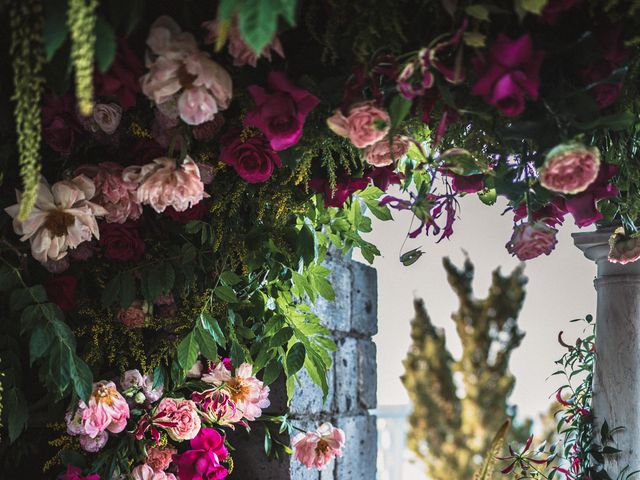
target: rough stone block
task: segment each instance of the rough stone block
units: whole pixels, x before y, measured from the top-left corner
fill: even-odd
[[[358,349],[358,395],[360,407],[366,409],[374,409],[377,405],[377,370],[376,347],[375,343],[370,340],[358,340],[357,351]]]
[[[331,412],[334,406],[335,388],[335,375],[333,367],[329,370],[327,380],[329,388],[327,398],[323,403],[322,396],[322,391],[320,387],[314,383],[305,368],[298,372],[298,377],[300,384],[296,383],[296,390],[289,407],[291,413],[298,416],[307,415],[312,415],[324,412]],[[334,364],[336,359],[332,357]]]
[[[340,413],[344,413],[358,410],[358,357],[357,341],[355,338],[347,337],[337,341],[337,349],[335,353],[335,359],[333,368],[335,377],[335,412]]]
[[[318,297],[315,304],[311,310],[322,319],[324,325],[333,331],[350,332],[350,327],[352,276],[350,266],[351,262],[347,262],[343,259],[335,256],[328,257],[324,264],[332,271],[328,277],[333,286],[336,296],[334,301],[328,301],[322,297]]]
[[[238,428],[234,431],[226,430],[231,442],[237,449],[232,455],[234,462],[234,469],[232,473],[229,477],[230,480],[284,480],[290,478],[290,462],[295,461],[286,456],[281,463],[276,460],[270,460],[266,455],[263,448],[264,442],[264,427],[258,421],[252,425],[252,432],[248,433],[242,428]],[[281,440],[289,441],[286,437]]]
[[[338,458],[334,472],[335,478],[341,480],[374,480],[376,476],[377,446],[376,417],[367,414],[357,416],[347,417],[338,417],[337,426],[343,429],[348,440],[343,450],[343,456]]]
[[[358,262],[351,262],[352,283],[351,288],[351,329],[356,332],[364,335],[371,336],[377,334],[377,273],[375,268]]]

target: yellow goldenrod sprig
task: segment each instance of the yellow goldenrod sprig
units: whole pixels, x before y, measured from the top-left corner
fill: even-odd
[[[95,33],[97,0],[69,0],[67,14],[67,21],[71,36],[71,58],[75,72],[75,89],[80,113],[86,116],[90,115],[93,109],[93,74],[96,37]]]

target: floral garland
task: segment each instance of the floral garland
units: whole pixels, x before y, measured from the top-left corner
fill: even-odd
[[[13,462],[34,447],[51,454],[46,470],[66,469],[66,478],[111,478],[118,475],[224,479],[234,466],[225,429],[255,421],[277,422],[291,435],[295,428],[282,412],[267,416],[269,385],[280,380],[291,397],[301,368],[328,394],[327,373],[335,343],[310,306],[318,297],[335,298],[323,262],[330,248],[346,253],[355,247],[370,261],[380,252],[360,235],[372,229],[364,210],[383,220],[391,220],[391,209],[412,211],[419,223],[408,236],[433,235],[442,240],[452,236],[461,196],[475,194],[488,205],[505,196],[516,221],[507,250],[524,261],[552,252],[558,227],[569,214],[581,228],[605,221],[620,227],[612,237],[610,259],[624,264],[640,257],[635,221],[640,208],[637,186],[638,113],[636,95],[638,73],[637,2],[560,0],[503,3],[380,1],[380,12],[364,0],[257,2],[195,1],[183,10],[146,1],[124,9],[121,0],[53,2],[11,13],[14,75],[28,62],[30,82],[16,83],[15,119],[2,121],[3,222],[0,249],[0,300],[10,319],[2,324],[3,416],[11,444],[0,449],[3,462],[23,475],[41,476],[37,462]],[[307,466],[320,468],[340,452],[345,440],[342,431],[325,424],[292,438],[296,457]],[[408,266],[423,254],[416,248],[400,256]],[[46,64],[40,71],[40,21]],[[402,188],[403,196],[384,195],[393,184]],[[75,92],[63,73],[75,71]],[[352,24],[344,25],[343,13],[351,13]],[[22,174],[25,188],[15,190]]]

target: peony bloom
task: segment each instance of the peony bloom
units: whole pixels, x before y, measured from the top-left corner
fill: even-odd
[[[268,88],[264,88],[257,85],[248,86],[248,90],[256,105],[255,109],[247,114],[245,121],[245,126],[254,127],[262,131],[275,151],[280,151],[295,145],[301,137],[304,123],[307,115],[319,104],[320,100],[315,96],[294,84],[281,72],[271,72],[268,77]]]
[[[66,472],[59,477],[59,480],[100,480],[100,476],[97,474],[93,474],[85,476],[82,475],[82,469],[73,465],[69,464],[68,463]]]
[[[177,95],[177,110],[182,120],[191,125],[197,125],[212,120],[217,112],[228,108],[232,95],[232,81],[227,71],[198,49],[195,39],[190,33],[183,32],[173,19],[167,16],[161,16],[152,24],[147,42],[152,54],[148,62],[149,72],[140,79],[143,93],[157,104],[160,109],[163,104],[174,102]]]
[[[243,416],[242,411],[238,410],[236,404],[231,400],[231,396],[227,391],[216,388],[202,392],[193,392],[191,399],[199,405],[203,417],[216,424],[222,426],[229,426],[233,429],[233,424],[241,421]]]
[[[217,385],[219,385],[223,382],[227,382],[231,379],[232,375],[231,376],[232,367],[230,359],[226,358],[221,361],[216,363],[213,368],[209,368],[208,372],[202,375],[202,380],[205,382]]]
[[[80,435],[79,442],[82,448],[86,451],[91,453],[95,453],[101,450],[106,444],[108,440],[108,435],[106,431],[102,431],[94,438],[88,435]]]
[[[102,223],[100,226],[101,237],[99,243],[104,250],[103,257],[110,260],[127,261],[140,261],[143,257],[145,250],[145,244],[139,234],[138,229],[136,224],[132,222],[127,222],[122,224],[112,223]]]
[[[364,148],[374,144],[382,140],[388,134],[390,123],[390,118],[387,112],[378,108],[371,102],[364,102],[350,106],[348,115],[346,116],[339,110],[334,113],[327,121],[329,128],[335,133],[343,137],[349,138],[353,145],[359,148]]]
[[[71,311],[75,307],[76,297],[77,279],[70,275],[60,276],[54,277],[47,281],[44,286],[47,293],[48,298],[60,308],[64,313]]]
[[[224,163],[231,166],[235,169],[239,176],[249,183],[259,183],[267,181],[272,176],[273,172],[276,167],[280,168],[282,165],[279,155],[274,151],[269,143],[263,135],[258,132],[256,135],[250,136],[243,135],[239,130],[231,130],[221,138],[221,145],[220,160]]]
[[[94,439],[101,432],[107,430],[113,433],[119,433],[124,430],[130,414],[128,404],[122,395],[118,392],[114,383],[109,381],[101,381],[93,384],[93,391],[88,404],[83,409],[81,401],[82,417],[81,423],[85,434]]]
[[[120,123],[122,115],[122,107],[114,103],[108,104],[96,104],[93,110],[93,119],[101,130],[105,133],[109,135],[113,134],[117,129]]]
[[[626,236],[623,228],[618,228],[610,238],[609,242],[610,248],[608,260],[613,263],[618,263],[623,265],[637,261],[640,257],[640,236]]]
[[[193,439],[197,435],[201,428],[201,423],[195,403],[190,400],[170,398],[164,398],[158,404],[154,418],[154,423],[164,428],[172,439],[176,441],[180,441]]]
[[[371,146],[366,148],[364,152],[365,161],[369,164],[376,167],[382,167],[390,165],[395,161],[403,157],[408,151],[411,143],[407,137],[400,135],[395,135],[392,140],[387,139],[383,139]]]
[[[140,184],[137,191],[137,201],[142,204],[150,205],[156,212],[161,213],[171,205],[176,211],[181,212],[199,203],[207,195],[204,191],[204,187],[197,164],[188,155],[181,165],[177,166],[175,160],[165,157],[157,158],[152,162],[141,167],[132,165],[124,170],[123,177],[126,181],[136,182]]]
[[[237,25],[237,21],[234,20],[228,32],[228,49],[229,53],[233,59],[233,66],[239,66],[250,65],[255,68],[260,57],[264,57],[270,62],[272,50],[284,59],[284,54],[279,40],[275,35],[272,40],[262,51],[258,56],[243,40]],[[203,27],[208,31],[204,43],[211,44],[215,43],[218,36],[219,27],[217,20],[203,22]]]
[[[145,313],[142,307],[142,301],[135,301],[132,305],[125,309],[118,310],[117,317],[119,321],[130,329],[143,328],[145,324]]]
[[[340,429],[335,427],[329,423],[324,423],[314,432],[299,433],[292,439],[292,446],[294,449],[294,457],[308,468],[315,468],[322,471],[332,459],[337,456],[342,456],[342,451],[345,441],[345,437],[344,432]]]
[[[159,471],[154,470],[150,465],[146,464],[136,466],[131,473],[133,480],[177,480],[173,473],[167,473],[161,470]]]
[[[600,153],[596,147],[588,148],[579,144],[570,144],[557,146],[549,152],[540,171],[540,184],[550,190],[567,194],[574,194],[585,191],[595,180],[598,175],[600,164]]]
[[[525,223],[515,226],[510,240],[506,245],[507,251],[522,261],[533,259],[543,254],[548,255],[553,251],[557,242],[556,235],[558,231],[542,222],[536,222],[534,223]]]
[[[227,468],[220,463],[228,458],[228,451],[224,444],[224,437],[216,430],[212,428],[202,428],[199,434],[190,441],[191,449],[186,451],[182,454],[174,456],[174,463],[177,467],[177,476],[179,480],[220,480],[226,478],[228,474]]]
[[[473,63],[478,75],[478,79],[472,89],[473,94],[482,96],[486,102],[494,106],[504,114],[508,116],[519,116],[525,109],[525,96],[537,101],[539,85],[539,73],[544,55],[542,51],[534,51],[530,35],[526,34],[517,39],[513,40],[501,33],[491,47],[486,58],[475,58]]]
[[[262,415],[262,409],[268,407],[270,404],[268,397],[270,390],[268,386],[264,386],[263,382],[252,376],[252,367],[249,363],[244,363],[237,368],[234,376],[223,382],[219,381],[211,382],[217,386],[221,386],[229,395],[230,399],[235,405],[244,418],[250,421],[253,421]],[[207,381],[207,375],[204,375],[202,381]]]
[[[38,194],[35,205],[28,217],[23,223],[16,218],[20,208],[21,194],[17,192],[18,203],[4,209],[13,219],[13,230],[21,236],[22,241],[30,240],[33,258],[41,262],[49,260],[59,260],[65,256],[69,249],[74,249],[83,242],[91,240],[92,236],[99,238],[99,231],[96,218],[107,213],[104,208],[90,201],[95,195],[95,185],[89,178],[83,175],[79,175],[73,179],[56,182],[52,187],[41,177]]]
[[[173,448],[166,448],[150,447],[147,452],[147,457],[145,463],[151,467],[155,471],[163,471],[168,468],[172,461],[172,456],[178,452]]]

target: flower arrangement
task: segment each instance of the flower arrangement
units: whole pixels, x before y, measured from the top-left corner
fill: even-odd
[[[3,417],[8,445],[0,448],[2,460],[25,475],[96,479],[130,474],[137,478],[224,478],[233,468],[233,452],[223,431],[265,418],[270,385],[279,380],[293,396],[296,375],[303,367],[327,395],[326,373],[336,344],[309,305],[319,297],[335,297],[323,261],[330,247],[345,253],[357,247],[370,262],[380,252],[361,236],[372,229],[369,214],[389,221],[392,209],[411,211],[420,224],[408,236],[435,235],[444,240],[453,234],[461,196],[475,194],[488,205],[504,196],[514,216],[514,232],[506,249],[522,260],[553,252],[557,228],[569,214],[581,228],[605,221],[620,227],[612,238],[611,259],[622,263],[638,260],[636,220],[640,211],[636,90],[638,74],[637,2],[549,0],[536,2],[417,2],[289,0],[277,3],[227,0],[191,2],[182,9],[156,2],[91,1],[32,0],[5,5],[12,46],[5,56],[13,71],[13,108],[2,109],[0,303],[8,318],[2,324]],[[339,430],[325,424],[294,439],[295,457],[308,466],[320,468],[340,452],[345,439]],[[405,265],[417,261],[422,252],[414,249],[400,256]],[[25,460],[33,447],[50,456],[40,462]],[[404,194],[384,195],[395,184]]]

